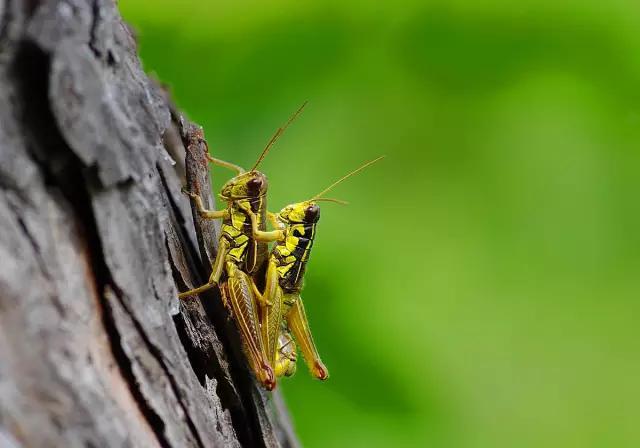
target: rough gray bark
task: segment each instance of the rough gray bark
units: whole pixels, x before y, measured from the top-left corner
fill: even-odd
[[[163,91],[142,72],[131,32],[122,21],[112,0],[0,0],[0,446],[122,447],[297,446],[280,395],[269,396],[258,388],[244,361],[235,327],[229,320],[214,290],[200,300],[178,303],[176,289],[192,286],[206,278],[210,259],[215,255],[215,227],[208,223],[204,238],[195,238],[193,215],[180,189],[185,178],[212,205],[202,131],[173,110]],[[194,160],[185,174],[184,154]]]

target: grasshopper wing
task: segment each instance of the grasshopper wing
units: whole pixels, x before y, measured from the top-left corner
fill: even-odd
[[[256,298],[253,293],[250,276],[231,265],[227,285],[228,301],[241,334],[249,362],[258,379],[267,390],[273,390],[276,384],[273,370],[266,354],[260,329]]]

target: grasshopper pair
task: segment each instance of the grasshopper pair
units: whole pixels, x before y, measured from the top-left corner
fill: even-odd
[[[277,214],[268,212],[266,202],[268,184],[266,176],[257,169],[268,152],[289,125],[303,110],[305,103],[291,117],[284,126],[278,129],[266,146],[251,170],[247,171],[236,165],[208,156],[210,162],[236,171],[237,175],[225,183],[219,196],[227,204],[226,208],[217,211],[205,209],[199,195],[185,191],[192,199],[201,218],[222,220],[218,250],[208,282],[201,286],[179,294],[181,299],[198,294],[218,285],[225,305],[230,311],[239,329],[246,357],[255,376],[265,389],[274,390],[277,377],[294,375],[296,369],[297,354],[296,343],[300,346],[303,356],[312,375],[321,380],[328,378],[328,371],[322,362],[312,336],[300,294],[302,287],[304,274],[316,233],[316,226],[320,216],[319,201],[345,202],[323,196],[342,181],[379,160],[369,162],[340,179],[318,194],[308,200],[288,205]],[[267,219],[275,230],[266,230]],[[267,244],[271,242],[275,243],[269,253]],[[264,288],[261,292],[258,286],[263,284]]]

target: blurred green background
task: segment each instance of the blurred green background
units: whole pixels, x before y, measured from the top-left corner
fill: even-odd
[[[306,198],[364,161],[385,153],[387,159],[339,187],[331,195],[351,201],[349,208],[325,203],[303,296],[319,348],[332,376],[325,384],[311,379],[300,362],[297,376],[281,383],[303,444],[309,447],[359,446],[504,447],[640,447],[640,354],[638,325],[640,288],[640,32],[640,4],[636,1],[382,1],[330,1],[314,3],[290,0],[218,2],[121,0],[123,15],[137,28],[144,67],[170,85],[179,105],[203,126],[214,154],[249,167],[273,132],[306,99],[311,103],[261,166],[271,180],[270,209]],[[218,186],[229,173],[216,170]]]

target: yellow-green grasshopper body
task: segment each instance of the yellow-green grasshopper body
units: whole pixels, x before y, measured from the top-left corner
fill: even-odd
[[[188,192],[196,204],[198,212],[205,219],[222,219],[217,256],[212,264],[212,271],[207,283],[197,288],[178,294],[181,299],[203,292],[218,284],[225,304],[230,311],[239,329],[247,359],[258,380],[266,389],[271,390],[275,387],[275,379],[272,365],[267,357],[260,330],[258,303],[254,291],[253,281],[250,275],[259,266],[261,256],[266,257],[266,244],[257,242],[251,235],[251,221],[246,211],[251,209],[253,220],[258,228],[266,228],[264,219],[266,203],[267,180],[263,173],[254,170],[242,173],[228,181],[223,187],[220,197],[227,202],[227,208],[218,211],[206,210],[199,196]]]
[[[320,216],[320,207],[312,201],[292,204],[280,211],[276,218],[282,225],[282,237],[275,242],[270,254],[267,270],[267,276],[263,301],[267,303],[266,310],[263,310],[262,327],[267,352],[274,359],[277,354],[282,355],[282,345],[278,339],[281,333],[288,328],[302,350],[303,356],[313,376],[322,380],[328,378],[328,371],[321,360],[312,337],[300,293],[302,289],[304,275],[316,234],[316,226]]]
[[[261,324],[264,344],[271,363],[276,367],[276,376],[289,376],[295,372],[295,347],[292,352],[289,330],[300,346],[303,356],[312,375],[321,380],[328,378],[328,370],[322,362],[312,336],[300,293],[302,289],[304,275],[316,234],[316,227],[320,217],[319,201],[342,202],[336,200],[322,197],[325,193],[344,180],[381,159],[380,157],[363,165],[337,181],[310,200],[291,204],[283,208],[278,214],[269,216],[277,230],[268,232],[260,230],[257,216],[249,213],[252,223],[254,238],[260,241],[275,241],[268,260],[265,288],[262,297]]]
[[[212,264],[212,271],[207,283],[197,288],[179,294],[180,299],[201,293],[218,284],[225,304],[229,309],[239,329],[247,359],[259,382],[268,390],[273,390],[276,384],[273,368],[263,342],[260,326],[259,306],[254,279],[261,281],[264,277],[264,267],[268,254],[267,243],[254,239],[252,231],[254,225],[260,232],[265,230],[267,177],[256,169],[270,148],[293,120],[303,109],[304,105],[292,116],[284,127],[278,129],[251,170],[247,171],[233,164],[209,157],[210,162],[238,171],[238,175],[226,182],[219,196],[228,205],[225,209],[217,211],[205,209],[200,197],[194,193],[186,192],[195,202],[199,215],[206,219],[223,219],[220,232],[218,252]]]

